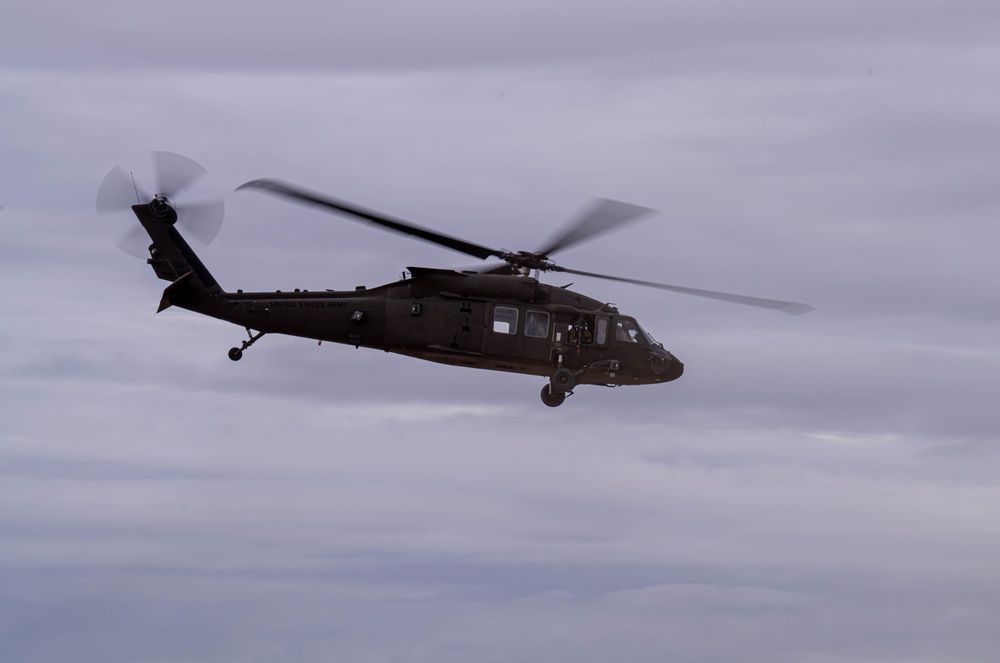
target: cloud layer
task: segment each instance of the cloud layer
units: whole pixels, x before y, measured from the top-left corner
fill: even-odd
[[[77,8],[21,3],[0,10],[0,117],[0,307],[0,659],[26,661],[717,661],[836,663],[984,663],[1000,656],[998,457],[997,244],[1000,97],[994,89],[998,11],[986,2],[790,3],[463,3],[442,1],[321,8],[309,4],[175,3],[151,13],[135,3],[99,2]],[[235,365],[224,356],[244,330],[173,309],[153,316],[162,285],[145,266],[112,246],[131,221],[94,215],[95,191],[107,169],[124,162],[142,179],[147,148],[183,152],[212,172],[204,190],[226,194],[227,224],[202,257],[227,289],[347,288],[389,282],[407,265],[464,267],[466,257],[233,188],[251,178],[277,176],[489,246],[531,250],[597,195],[654,207],[661,214],[559,256],[573,268],[811,303],[818,311],[800,318],[578,278],[573,287],[633,314],[687,364],[681,381],[647,388],[581,389],[556,411],[538,403],[539,380],[441,366],[365,351],[269,335]]]

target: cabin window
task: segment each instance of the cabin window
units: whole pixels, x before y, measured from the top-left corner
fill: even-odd
[[[493,331],[497,333],[510,334],[515,334],[517,330],[518,312],[517,308],[497,306],[494,312]]]
[[[550,317],[549,313],[541,311],[527,311],[525,321],[525,328],[524,332],[526,336],[538,338],[547,338],[549,333],[549,327]]]
[[[605,345],[607,341],[608,323],[609,321],[607,317],[597,317],[595,343],[600,346]]]

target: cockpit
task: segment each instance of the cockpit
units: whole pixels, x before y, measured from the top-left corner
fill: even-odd
[[[660,346],[660,344],[633,319],[625,317],[618,317],[616,321],[615,336],[615,340],[622,343],[633,343],[643,345],[647,345]]]

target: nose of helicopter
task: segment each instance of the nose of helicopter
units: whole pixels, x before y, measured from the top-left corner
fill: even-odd
[[[660,348],[654,348],[650,358],[650,362],[654,375],[655,373],[654,382],[667,382],[675,380],[682,376],[684,371],[684,365],[674,356],[667,350]]]

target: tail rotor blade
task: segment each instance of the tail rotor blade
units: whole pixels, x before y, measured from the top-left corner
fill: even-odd
[[[161,194],[169,198],[174,198],[185,189],[204,176],[207,171],[198,163],[186,157],[175,153],[163,151],[152,152],[153,163],[156,173],[156,182],[158,189],[156,193]]]
[[[135,224],[127,231],[115,242],[116,246],[126,253],[137,258],[149,258],[148,248],[150,240],[144,229],[141,225]]]
[[[225,206],[222,200],[214,201],[196,204],[188,204],[178,207],[178,223],[184,228],[185,232],[197,239],[201,244],[207,246],[216,238],[222,226],[225,212]]]
[[[135,184],[131,176],[120,166],[116,166],[106,175],[99,188],[96,199],[96,211],[103,213],[118,212],[129,209],[132,205],[142,202],[148,202],[151,197]]]

